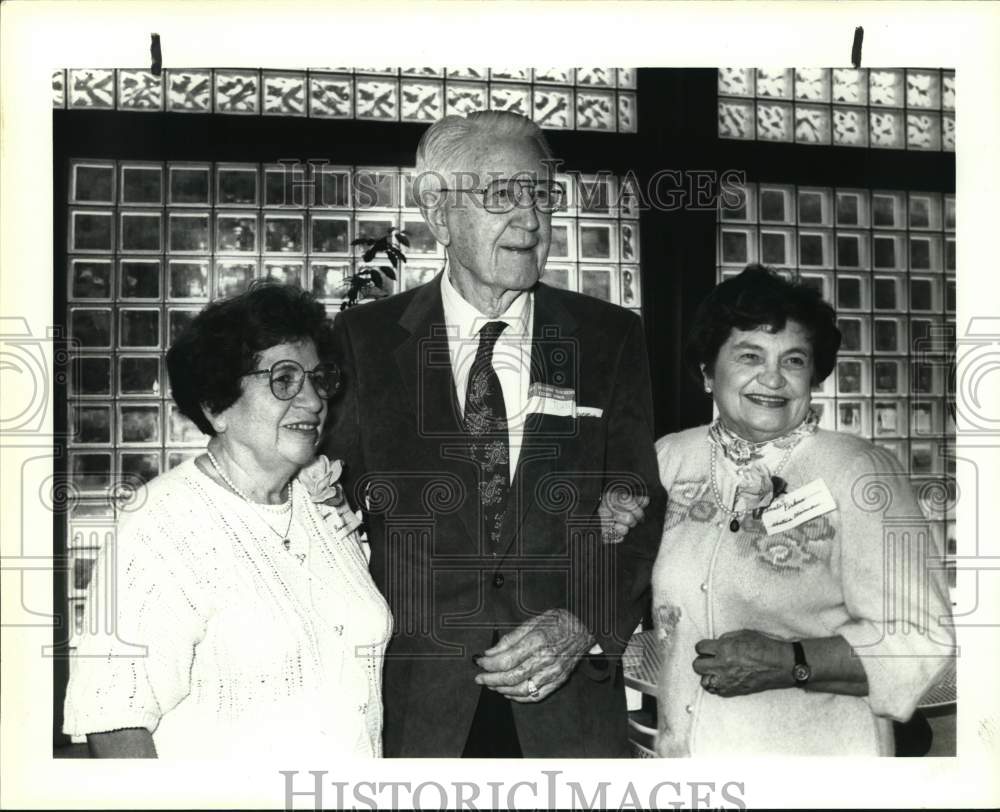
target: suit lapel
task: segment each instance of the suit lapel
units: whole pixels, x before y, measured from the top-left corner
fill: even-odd
[[[518,465],[513,477],[500,545],[502,552],[508,550],[529,508],[537,499],[537,486],[546,474],[565,463],[567,450],[575,433],[576,421],[571,418],[535,411],[526,418]],[[532,391],[541,386],[571,391],[576,398],[579,355],[575,334],[578,324],[560,301],[556,290],[541,283],[535,288],[530,379]]]
[[[420,288],[398,322],[410,335],[396,349],[394,355],[414,415],[418,437],[427,438],[425,446],[431,449],[433,470],[439,469],[454,474],[464,484],[467,495],[458,512],[471,538],[480,539],[477,469],[469,459],[459,406],[457,402],[440,289],[440,273],[434,280]]]

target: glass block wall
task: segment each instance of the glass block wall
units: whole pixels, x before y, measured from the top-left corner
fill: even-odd
[[[636,131],[636,69],[605,67],[554,68],[420,67],[339,68],[291,71],[244,69],[168,69],[158,76],[147,70],[78,68],[53,72],[53,105],[57,108],[287,116],[415,122],[431,122],[449,114],[465,114],[478,110],[507,110],[528,116],[544,128],[632,133]]]
[[[954,354],[956,293],[955,206],[954,195],[883,190],[808,187],[759,183],[741,188],[739,205],[719,209],[717,267],[719,280],[738,274],[748,262],[760,262],[813,286],[836,308],[843,341],[835,372],[812,394],[824,428],[863,436],[894,453],[910,476],[922,508],[952,555],[955,551],[954,383],[951,373]]]
[[[718,70],[718,133],[721,138],[930,151],[955,151],[955,71],[932,69],[729,68]]]
[[[324,164],[151,163],[78,159],[69,166],[66,268],[67,322],[72,358],[68,384],[69,472],[75,496],[69,523],[71,565],[70,608],[79,623],[83,621],[83,596],[98,549],[120,513],[134,497],[125,485],[143,482],[199,453],[206,440],[194,425],[175,410],[168,392],[164,353],[174,337],[210,299],[239,293],[255,278],[267,277],[311,289],[335,316],[344,278],[362,263],[350,242],[356,237],[381,236],[391,227],[404,229],[410,238],[405,269],[387,291],[406,290],[430,280],[443,268],[444,254],[423,222],[413,197],[408,168],[335,166]],[[580,291],[641,312],[638,217],[634,196],[612,176],[558,175],[568,190],[566,206],[553,217],[551,257],[542,277],[553,285]]]

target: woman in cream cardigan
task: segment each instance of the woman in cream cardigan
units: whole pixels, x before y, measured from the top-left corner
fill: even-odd
[[[698,311],[689,350],[720,415],[713,423],[664,437],[657,444],[661,478],[669,496],[662,543],[653,574],[654,616],[665,659],[660,681],[658,752],[664,756],[743,753],[853,755],[893,755],[892,720],[906,721],[953,654],[950,607],[935,544],[897,460],[864,439],[818,429],[810,390],[833,371],[840,342],[834,311],[812,290],[755,265],[714,289]]]

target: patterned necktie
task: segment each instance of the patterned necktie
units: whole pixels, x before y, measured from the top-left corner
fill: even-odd
[[[477,463],[479,475],[478,484],[482,515],[484,536],[494,548],[499,542],[509,489],[509,445],[506,408],[499,379],[492,363],[493,349],[506,324],[494,321],[482,326],[477,352],[470,372],[467,389],[463,422],[465,430],[469,436],[470,457]]]

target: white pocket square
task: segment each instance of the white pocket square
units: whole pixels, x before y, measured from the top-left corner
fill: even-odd
[[[600,418],[603,414],[603,409],[598,407],[578,406],[576,408],[576,415],[578,418],[589,417]]]

